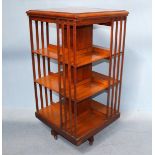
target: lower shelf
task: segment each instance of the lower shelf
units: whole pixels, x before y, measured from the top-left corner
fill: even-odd
[[[106,106],[100,103],[90,99],[87,101],[90,103],[88,108],[77,116],[76,131],[76,137],[75,134],[69,129],[71,128],[60,128],[60,104],[58,103],[53,103],[47,107],[44,108],[35,113],[37,118],[38,118],[53,129],[59,134],[66,138],[67,139],[71,142],[76,145],[79,145],[84,142],[89,138],[93,136],[108,125],[118,118],[119,118],[120,114],[118,113],[114,113],[113,111],[113,115],[111,117],[107,118],[106,115],[107,110]],[[110,111],[111,111],[110,107],[109,110]]]

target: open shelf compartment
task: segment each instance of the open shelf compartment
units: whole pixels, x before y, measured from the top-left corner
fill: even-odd
[[[92,136],[92,134],[96,133],[100,130],[107,126],[110,123],[116,119],[120,116],[119,112],[116,112],[112,111],[112,116],[107,118],[106,111],[107,113],[107,109],[106,105],[100,103],[94,100],[90,99],[89,99],[85,101],[85,103],[87,102],[89,106],[83,111],[77,116],[76,133],[76,138],[74,135],[73,131],[71,131],[69,127],[67,128],[66,128],[62,126],[63,132],[61,132],[59,133],[60,125],[60,104],[59,102],[50,104],[50,105],[46,107],[41,109],[37,112],[36,111],[36,116],[42,121],[44,122],[51,127],[57,130],[58,133],[61,134],[63,134],[63,136],[68,136],[71,138],[73,138],[72,142],[79,145],[81,143],[87,138]],[[82,105],[84,103],[78,103]],[[111,108],[109,108],[109,111],[111,111]],[[69,123],[69,119],[67,123],[68,125]],[[64,118],[64,114],[63,112],[63,116]],[[80,110],[80,105],[79,108]]]
[[[109,82],[108,82],[110,79],[110,86],[119,82],[120,81],[114,80],[113,82],[113,79],[108,77],[108,76],[92,71],[92,76],[88,79],[84,80],[81,82],[77,83],[76,88],[76,98],[78,102],[85,99],[90,97],[96,94],[101,92],[109,87]],[[35,82],[58,93],[59,93],[59,77],[58,73],[50,73],[50,74],[44,77],[42,77],[36,80]],[[71,92],[71,99],[74,100],[74,92],[73,85],[72,83]],[[66,96],[69,97],[68,81],[67,83],[66,81]],[[60,83],[63,83],[63,78],[62,80],[61,78],[62,82]],[[63,84],[61,89],[63,90]],[[62,75],[62,72],[61,73]]]
[[[100,60],[109,58],[110,56],[110,49],[108,49],[98,46],[94,45],[92,48],[84,49],[80,50],[76,52],[77,54],[77,67],[78,67],[95,62]],[[55,45],[50,44],[48,47],[48,48],[36,50],[33,50],[33,53],[48,57],[56,60],[58,59],[57,51],[57,46]],[[64,51],[65,55],[65,63],[68,64],[68,50],[66,47]],[[71,58],[70,56],[71,61],[71,65],[74,66],[73,53],[72,49],[70,52],[71,52]],[[60,48],[60,53],[61,57],[60,60],[61,62],[63,58],[62,57],[62,48]]]

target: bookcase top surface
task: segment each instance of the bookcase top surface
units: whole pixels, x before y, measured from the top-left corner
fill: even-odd
[[[112,17],[123,16],[127,16],[129,12],[125,10],[112,10],[108,9],[94,8],[77,7],[68,7],[66,8],[55,8],[43,10],[30,10],[25,13],[30,16],[46,16],[67,18],[79,18],[96,17]]]

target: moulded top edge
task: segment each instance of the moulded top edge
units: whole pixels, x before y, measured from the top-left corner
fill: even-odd
[[[98,17],[105,17],[103,16],[109,17],[126,16],[130,13],[129,12],[125,10],[113,10],[97,8],[81,8],[75,7],[77,8],[71,7],[67,8],[59,8],[55,9],[57,8],[42,10],[30,10],[26,12],[28,16],[36,16],[41,17],[46,16],[44,17],[48,16],[53,17],[72,18],[81,18]]]

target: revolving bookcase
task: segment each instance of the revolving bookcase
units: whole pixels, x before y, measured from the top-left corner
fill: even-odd
[[[30,10],[26,12],[29,17],[29,24],[31,48],[32,64],[34,84],[34,89],[36,106],[36,110],[35,114],[37,118],[43,122],[51,128],[51,133],[56,140],[58,135],[60,135],[75,145],[79,145],[88,140],[90,145],[93,144],[94,139],[94,135],[113,122],[120,117],[120,101],[121,95],[122,77],[124,58],[126,23],[128,12],[124,10],[110,10],[83,8],[68,8],[64,9],[38,10]],[[97,46],[93,44],[93,28],[94,24],[98,24],[102,28],[108,27],[109,32],[109,47]],[[108,64],[108,73],[104,75],[98,72],[95,72],[92,68],[92,64],[96,62],[100,63],[105,59]],[[104,92],[107,95],[105,104],[101,103],[95,100],[94,97]],[[57,62],[57,72],[52,72],[53,63],[51,61]],[[55,102],[53,97],[56,92],[59,97],[59,101]]]

